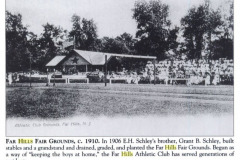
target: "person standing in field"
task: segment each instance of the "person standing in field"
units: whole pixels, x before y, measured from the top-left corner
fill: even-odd
[[[8,76],[8,82],[10,86],[12,83],[12,73],[9,73]]]
[[[219,82],[219,74],[215,74],[214,76],[213,83],[212,81],[213,85],[215,85],[219,84],[220,80]]]
[[[210,73],[206,72],[205,85],[205,86],[210,85]]]

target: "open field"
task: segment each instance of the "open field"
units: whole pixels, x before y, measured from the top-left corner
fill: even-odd
[[[185,86],[143,85],[138,85],[114,84],[106,87],[102,84],[59,84],[55,87],[45,87],[44,84],[34,84],[34,88],[30,89],[26,86],[18,87],[7,87],[6,109],[7,115],[7,125],[9,130],[20,129],[22,133],[30,133],[19,128],[13,128],[14,124],[20,121],[23,123],[31,122],[32,123],[42,123],[45,121],[53,123],[74,122],[90,122],[93,124],[89,127],[82,127],[80,131],[72,126],[69,133],[61,132],[61,127],[53,129],[60,135],[90,135],[94,136],[99,135],[149,135],[187,135],[233,135],[233,86],[193,86],[189,87]],[[37,135],[42,132],[38,129]],[[12,131],[9,135],[14,135]],[[49,131],[49,136],[53,133]],[[30,128],[34,131],[35,128]]]
[[[151,114],[162,115],[174,114],[178,115],[193,114],[199,114],[210,113],[214,114],[233,113],[233,88],[228,86],[208,87],[210,88],[195,86],[197,87],[175,86],[163,86],[143,85],[139,86],[133,85],[113,85],[105,87],[101,84],[96,84],[94,85],[59,85],[54,88],[50,87],[34,87],[31,89],[19,87],[7,88],[7,117],[17,117],[40,118],[59,118],[74,115],[99,116],[102,115],[108,116],[129,115],[147,115]]]

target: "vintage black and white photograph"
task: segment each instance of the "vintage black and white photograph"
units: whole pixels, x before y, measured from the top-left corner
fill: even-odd
[[[167,137],[186,136],[233,136],[234,130],[234,45],[234,0],[6,0],[5,22],[6,42],[6,136],[156,136]]]

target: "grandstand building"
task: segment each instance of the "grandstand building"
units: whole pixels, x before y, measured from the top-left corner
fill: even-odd
[[[65,56],[55,56],[49,63],[45,64],[49,71],[53,71],[55,69],[64,73],[68,74],[72,74],[80,72],[92,72],[97,70],[102,71],[104,71],[104,66],[107,62],[108,68],[111,68],[111,71],[121,70],[122,65],[116,59],[116,57],[138,58],[147,59],[156,59],[156,57],[150,56],[139,56],[135,55],[117,54],[109,53],[97,52],[89,51],[77,50],[75,49],[71,51],[69,55]]]

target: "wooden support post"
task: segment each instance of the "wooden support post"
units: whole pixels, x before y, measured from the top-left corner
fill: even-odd
[[[55,68],[54,71],[54,81],[53,86],[55,86]]]
[[[48,75],[48,67],[47,70],[47,79],[46,86],[49,86],[49,82]]]
[[[107,86],[107,55],[105,55],[105,86]]]
[[[109,82],[109,84],[112,84],[112,79],[110,77]]]
[[[155,60],[153,61],[154,67],[154,85],[156,85],[156,67],[155,62],[156,64]]]

